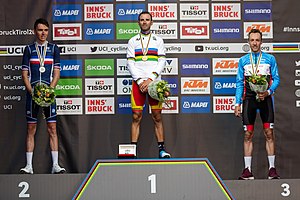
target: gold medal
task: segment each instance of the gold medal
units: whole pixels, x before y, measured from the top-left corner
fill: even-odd
[[[142,48],[142,52],[143,54],[142,59],[144,62],[148,60],[147,54],[148,52],[149,45],[151,38],[151,33],[150,33],[147,43],[147,45],[145,49],[144,47],[143,40],[141,34],[140,35],[140,39]]]
[[[142,55],[142,60],[145,61],[149,60],[148,59],[148,57],[144,55],[143,57]]]

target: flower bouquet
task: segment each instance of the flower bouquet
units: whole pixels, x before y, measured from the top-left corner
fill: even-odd
[[[166,84],[168,84],[168,82],[163,80],[154,80],[156,81],[152,81],[148,86],[148,93],[151,97],[152,98],[158,100],[158,101],[166,103],[167,100],[169,100],[168,98],[170,95],[170,87]]]
[[[251,90],[257,93],[261,92],[265,92],[268,88],[268,83],[266,77],[267,76],[261,75],[253,74],[248,78],[248,82]],[[260,100],[258,96],[258,93],[256,96],[256,100],[259,101],[260,101]]]
[[[56,96],[54,90],[55,89],[50,87],[44,83],[38,82],[34,87],[34,89],[32,93],[32,97],[35,103],[42,107],[48,107],[53,103],[55,102],[55,98]]]

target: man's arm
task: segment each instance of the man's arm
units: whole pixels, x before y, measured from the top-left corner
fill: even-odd
[[[60,61],[60,53],[59,49],[57,45],[54,45],[54,59],[53,57],[54,67],[52,80],[50,84],[50,87],[55,88],[60,78],[60,68],[61,70]]]
[[[27,91],[30,93],[32,93],[32,89],[28,76],[28,72],[29,74],[28,70],[22,70],[22,78]]]

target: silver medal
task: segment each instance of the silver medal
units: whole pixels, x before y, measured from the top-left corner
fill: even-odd
[[[46,71],[45,67],[43,66],[42,65],[39,69],[40,72],[43,73]]]

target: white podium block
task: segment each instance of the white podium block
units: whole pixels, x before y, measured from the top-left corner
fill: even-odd
[[[118,158],[135,158],[136,156],[136,145],[134,144],[120,144],[119,147],[119,151]]]

